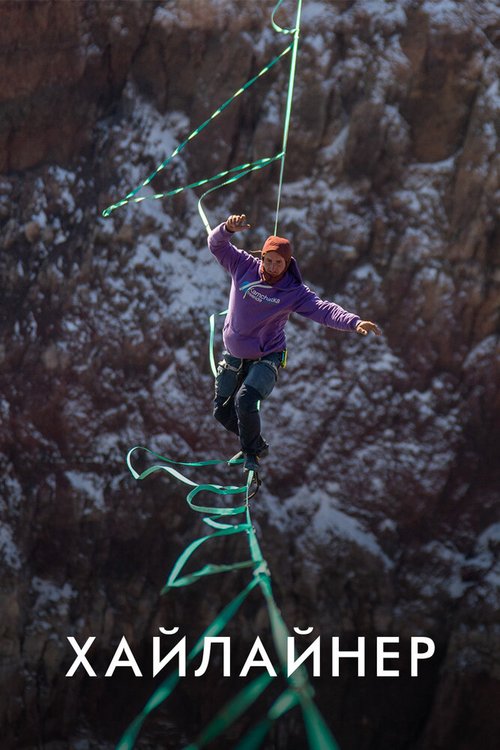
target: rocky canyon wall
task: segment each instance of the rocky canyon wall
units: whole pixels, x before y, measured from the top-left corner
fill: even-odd
[[[500,476],[498,446],[500,442],[500,179],[500,11],[495,0],[305,1],[279,233],[290,238],[305,280],[319,294],[381,324],[383,338],[366,340],[319,327],[297,316],[289,324],[289,365],[263,411],[264,432],[272,447],[253,514],[286,622],[352,643],[357,635],[430,636],[438,653],[419,678],[325,678],[314,680],[318,703],[342,749],[492,750],[498,746],[500,677]],[[185,545],[201,532],[178,487],[167,478],[134,485],[123,460],[129,447],[140,443],[180,461],[229,456],[238,448],[211,417],[212,380],[207,359],[207,315],[226,307],[228,279],[209,256],[193,192],[120,209],[104,220],[100,211],[135,187],[200,123],[289,43],[269,27],[273,3],[211,0],[3,1],[0,5],[0,258],[2,309],[0,352],[0,563],[0,722],[3,747],[18,750],[110,749],[151,690],[150,679],[64,677],[74,657],[66,636],[96,637],[92,660],[101,676],[123,634],[147,663],[152,634],[174,624],[194,639],[243,583],[232,576],[159,599],[167,572]],[[160,192],[280,151],[289,62],[286,57],[202,132],[152,184]],[[187,680],[178,698],[145,729],[143,748],[184,747],[234,688],[214,681]],[[247,212],[253,228],[240,239],[246,249],[257,249],[273,230],[278,169],[272,166],[208,197],[205,205],[213,227],[233,212]],[[264,605],[256,596],[238,618],[233,637],[242,650],[267,628]],[[271,733],[266,749],[305,748],[300,720],[291,714]],[[237,544],[228,542],[213,553],[226,561],[242,554]],[[217,468],[202,481],[238,482],[239,476]],[[281,8],[278,19],[293,26],[295,3]],[[216,747],[236,747],[242,725]]]

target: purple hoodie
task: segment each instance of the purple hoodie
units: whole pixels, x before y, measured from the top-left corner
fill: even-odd
[[[284,277],[273,286],[262,280],[259,273],[261,260],[230,244],[231,234],[222,223],[209,234],[208,241],[209,249],[223,267],[230,273],[232,280],[228,310],[223,330],[224,346],[232,356],[247,359],[258,359],[267,354],[282,351],[286,348],[285,326],[291,313],[295,312],[324,325],[339,330],[355,330],[360,317],[348,312],[335,303],[322,300],[304,284],[297,263],[293,257]]]

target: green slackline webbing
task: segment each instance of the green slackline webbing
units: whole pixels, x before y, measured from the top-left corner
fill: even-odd
[[[132,750],[138,735],[144,722],[149,714],[160,706],[171,694],[181,678],[178,672],[174,672],[159,685],[148,700],[142,710],[136,717],[124,733],[115,750]],[[218,615],[205,630],[189,653],[186,661],[189,665],[203,649],[205,638],[217,636],[226,626],[236,613],[249,594],[257,586],[257,579],[253,578],[248,584]]]
[[[248,164],[239,166],[211,177],[200,180],[183,187],[151,195],[136,197],[138,192],[149,185],[152,181],[185,147],[193,139],[238,97],[274,66],[280,59],[293,49],[293,43],[285,48],[281,53],[274,58],[230,97],[219,107],[179,145],[175,148],[171,155],[162,162],[141,184],[131,191],[122,199],[103,210],[102,216],[106,218],[115,210],[129,203],[139,203],[145,200],[155,200],[176,195],[189,188],[199,187],[223,177],[232,172],[237,172],[236,176],[226,182],[222,183],[219,187],[241,178],[250,172],[263,167],[282,157],[281,153],[269,158],[260,159]]]
[[[293,99],[293,95],[300,31],[300,21],[302,4],[302,0],[298,0],[297,5],[297,11],[295,28],[288,30],[281,29],[274,21],[274,16],[281,3],[278,3],[272,15],[272,23],[274,28],[282,33],[294,33],[293,45],[288,87],[286,109],[283,129],[282,156],[280,166],[280,170],[274,232],[277,236],[281,197],[284,174],[284,170],[289,130]]]
[[[256,750],[261,747],[262,743],[276,721],[288,711],[296,706],[298,702],[298,696],[294,690],[286,689],[278,698],[269,710],[265,718],[253,727],[248,732],[236,746],[233,750]]]
[[[298,0],[296,23],[292,29],[283,28],[276,23],[275,16],[284,0],[279,0],[272,12],[271,23],[276,32],[283,34],[293,34],[293,41],[221,105],[176,148],[141,184],[132,190],[122,199],[103,210],[102,217],[109,217],[114,210],[130,203],[139,203],[145,200],[156,200],[174,196],[188,189],[193,189],[224,178],[231,174],[230,178],[219,183],[205,192],[198,201],[198,211],[203,224],[209,233],[210,226],[202,204],[205,197],[212,192],[235,182],[248,174],[280,160],[280,171],[275,223],[275,233],[277,232],[289,128],[291,115],[300,29],[300,20],[302,0]],[[167,191],[136,197],[140,190],[150,185],[153,179],[200,133],[239,96],[270,70],[283,57],[291,51],[292,53],[283,131],[282,150],[273,156],[260,159],[220,172],[212,177],[206,178]]]
[[[287,676],[287,640],[289,633],[273,596],[269,569],[263,557],[251,519],[249,502],[252,485],[257,478],[249,471],[246,484],[241,486],[196,483],[173,466],[200,468],[221,464],[238,465],[243,461],[238,459],[191,462],[173,461],[138,445],[127,455],[127,464],[134,478],[141,481],[154,473],[164,472],[190,487],[186,500],[193,511],[209,515],[202,519],[214,532],[193,541],[177,559],[162,592],[193,584],[206,576],[252,568],[252,577],[245,587],[217,616],[205,630],[187,657],[188,665],[203,650],[205,640],[222,632],[250,593],[258,586],[266,601],[273,640],[281,673],[287,684],[286,688],[270,707],[264,718],[241,739],[235,750],[258,750],[276,720],[297,705],[301,707],[310,750],[338,750],[338,746],[313,701],[313,690],[303,664],[292,675]],[[139,186],[126,195],[124,199],[104,210],[103,216],[128,203],[173,196],[189,188],[199,187],[218,180],[224,181],[207,190],[198,201],[198,210],[205,228],[210,231],[209,223],[202,206],[203,199],[210,193],[276,161],[281,161],[275,227],[277,231],[288,135],[289,131],[300,28],[301,0],[298,0],[296,26],[292,29],[283,29],[275,21],[275,15],[284,0],[279,0],[273,11],[271,19],[273,28],[280,33],[293,34],[293,42],[224,103],[198,128]],[[290,50],[292,54],[281,152],[272,157],[261,159],[226,170],[216,175],[164,193],[136,197],[173,158],[238,96],[269,70]],[[217,738],[241,716],[271,684],[273,679],[266,673],[247,684],[209,723],[187,750],[199,750]],[[195,552],[213,539],[242,533],[248,541],[250,558],[236,563],[226,564],[207,564],[192,573],[184,574],[185,567]],[[165,679],[154,692],[142,710],[126,730],[117,746],[117,750],[132,750],[146,717],[168,698],[179,682],[180,676],[178,670]],[[245,494],[245,504],[236,506],[198,505],[193,499],[203,491],[219,496]],[[132,456],[137,451],[143,451],[162,461],[138,473],[132,465]],[[217,374],[214,356],[215,314],[210,319],[210,363],[213,374]],[[246,520],[234,523],[228,519],[243,514]]]
[[[288,687],[268,714],[242,741],[240,750],[257,748],[278,717],[295,705],[301,705],[310,750],[338,750],[336,743],[313,701],[313,691],[303,664],[292,675],[286,677],[286,644],[289,633],[272,593],[269,569],[263,557],[250,515],[249,492],[254,478],[253,472],[249,472],[246,486],[197,484],[172,466],[204,467],[223,464],[238,465],[241,461],[228,462],[220,459],[192,462],[177,462],[139,446],[128,451],[127,464],[134,478],[142,481],[154,473],[163,471],[191,487],[187,500],[191,508],[201,513],[211,513],[202,520],[217,531],[192,542],[178,558],[161,593],[178,587],[190,585],[207,576],[253,568],[252,579],[238,596],[217,616],[189,654],[188,663],[200,652],[205,637],[222,632],[250,591],[258,585],[266,601],[273,640],[281,673],[288,683]],[[250,559],[230,564],[207,565],[187,575],[181,575],[187,563],[198,548],[215,538],[244,533],[249,545]],[[226,730],[270,684],[271,680],[261,678],[244,687],[230,703],[225,706],[209,724],[196,741],[189,746],[190,750],[197,750]],[[169,696],[180,678],[177,672],[167,678],[153,694],[142,711],[130,725],[117,746],[117,750],[131,750],[145,718]],[[241,506],[197,506],[191,500],[201,491],[222,495],[246,494],[245,504]],[[139,450],[163,461],[139,472],[132,465],[132,456]],[[221,521],[227,517],[245,513],[245,521],[234,524]]]
[[[292,107],[294,86],[300,29],[300,21],[302,0],[298,0],[296,22],[295,27],[289,29],[281,27],[276,23],[275,18],[277,12],[284,0],[279,0],[272,13],[271,18],[272,27],[279,33],[294,35],[293,43],[283,52],[292,51],[292,57],[289,77],[287,97],[283,130],[282,151],[269,159],[269,163],[280,159],[280,170],[275,220],[274,234],[277,234],[285,161]],[[201,203],[208,194],[237,180],[256,169],[260,170],[261,166],[256,166],[204,192],[198,202],[198,212],[208,234],[210,226]]]
[[[185,750],[198,750],[217,738],[225,728],[228,716],[230,716],[233,720],[239,718],[260,696],[263,692],[271,683],[273,678],[268,673],[264,673],[255,679],[238,693],[235,698],[229,701],[224,707],[198,736],[194,742],[185,748]]]
[[[292,59],[290,65],[290,74],[288,80],[288,90],[286,104],[285,121],[283,125],[283,144],[281,150],[283,155],[281,160],[280,169],[280,174],[278,186],[278,198],[276,202],[276,218],[274,224],[274,235],[278,234],[278,224],[283,183],[283,179],[285,168],[286,151],[288,140],[288,135],[290,128],[290,121],[292,113],[293,91],[295,80],[295,76],[297,65],[297,55],[299,46],[300,26],[300,16],[302,9],[302,0],[297,0],[297,19],[293,31],[293,40]],[[276,28],[274,21],[274,11],[273,14],[273,26]],[[288,33],[292,33],[290,29]]]
[[[283,4],[284,0],[278,0],[278,1],[271,14],[271,23],[273,27],[278,33],[287,34],[295,34],[296,30],[296,26],[291,28],[286,28],[282,27],[276,22],[275,17],[281,5]]]

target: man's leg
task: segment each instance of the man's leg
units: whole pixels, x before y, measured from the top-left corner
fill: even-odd
[[[257,454],[260,447],[263,441],[261,437],[261,423],[258,404],[261,399],[259,392],[244,382],[238,391],[234,399],[235,411],[237,416],[238,430],[240,437],[242,451],[246,454]]]
[[[234,397],[241,381],[242,373],[242,365],[241,360],[224,353],[224,359],[219,364],[215,384],[214,408],[213,413],[215,418],[228,430],[239,436],[238,419],[235,407]]]
[[[238,426],[242,449],[246,456],[256,456],[265,448],[267,448],[267,444],[261,435],[261,423],[258,402],[262,401],[268,397],[276,384],[279,364],[282,356],[278,354],[273,354],[251,364],[242,384],[235,396],[235,405],[238,422]]]

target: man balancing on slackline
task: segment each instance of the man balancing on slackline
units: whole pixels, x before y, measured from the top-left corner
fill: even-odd
[[[231,242],[233,233],[250,228],[245,215],[231,215],[226,221],[210,232],[208,239],[209,250],[232,277],[229,306],[223,330],[223,360],[219,363],[215,385],[214,416],[225,428],[239,436],[246,470],[259,472],[259,458],[267,453],[269,446],[262,436],[258,402],[266,399],[272,391],[277,380],[279,367],[285,367],[286,359],[285,326],[291,313],[295,312],[331,328],[367,335],[370,331],[379,336],[381,332],[375,323],[363,320],[334,303],[322,300],[304,284],[289,241],[282,237],[270,236],[265,242],[259,259],[235,247]]]

